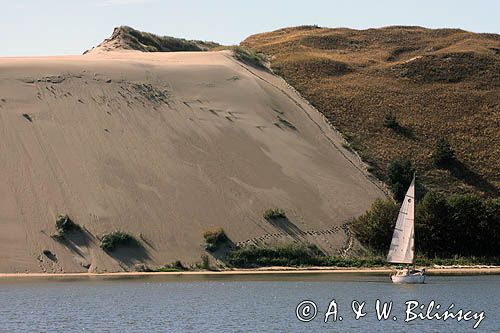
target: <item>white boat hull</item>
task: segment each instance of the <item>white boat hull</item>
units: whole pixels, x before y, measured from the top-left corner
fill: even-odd
[[[420,273],[416,273],[407,275],[400,275],[396,274],[391,276],[391,279],[393,283],[402,284],[421,284],[425,283],[425,279],[426,277],[425,273],[419,272]]]

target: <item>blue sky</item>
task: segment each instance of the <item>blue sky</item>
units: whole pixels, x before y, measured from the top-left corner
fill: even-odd
[[[251,34],[272,30],[283,27],[307,24],[314,24],[330,27],[347,27],[359,29],[392,25],[418,25],[428,27],[447,27],[460,28],[471,31],[500,33],[500,1],[489,0],[432,0],[405,1],[385,0],[342,0],[270,1],[254,0],[250,1],[226,0],[198,1],[184,0],[0,0],[0,56],[78,54],[110,36],[115,26],[128,25],[138,29],[158,34],[195,39],[212,40],[225,44],[236,44]]]

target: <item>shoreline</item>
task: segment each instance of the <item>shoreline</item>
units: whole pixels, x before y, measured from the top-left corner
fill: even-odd
[[[384,275],[389,274],[396,269],[386,268],[341,268],[323,267],[307,268],[309,269],[286,267],[268,267],[257,269],[243,269],[212,271],[183,271],[161,272],[120,272],[86,273],[82,272],[72,273],[0,273],[0,280],[5,279],[49,278],[100,278],[152,277],[159,276],[243,276],[284,275],[310,275],[319,274],[323,275],[334,274]],[[472,266],[468,267],[454,267],[432,268],[426,268],[426,271],[429,276],[465,276],[490,275],[500,275],[500,266],[489,266],[475,267]]]

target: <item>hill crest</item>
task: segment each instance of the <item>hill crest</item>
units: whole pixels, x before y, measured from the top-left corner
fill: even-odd
[[[145,52],[167,52],[190,51],[206,51],[218,46],[220,45],[214,42],[209,42],[197,40],[190,40],[168,36],[159,36],[151,33],[139,31],[128,26],[120,26],[115,28],[110,38],[105,39],[104,41],[97,46],[85,52],[84,54],[88,53],[103,52],[121,50],[133,50]]]
[[[344,135],[350,147],[358,151],[379,178],[384,179],[390,160],[400,157],[411,159],[428,188],[448,192],[478,192],[488,195],[498,195],[500,177],[497,168],[500,157],[500,34],[474,33],[458,29],[435,29],[394,26],[374,29],[358,30],[343,28],[323,28],[315,26],[299,26],[253,35],[244,40],[241,45],[268,55],[271,60],[271,67],[323,113]],[[438,137],[447,137],[456,153],[458,163],[450,170],[437,169],[432,164],[432,151]],[[397,131],[384,127],[384,117],[389,114],[395,114],[401,130]]]

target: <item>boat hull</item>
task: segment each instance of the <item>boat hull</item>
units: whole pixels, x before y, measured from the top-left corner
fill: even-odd
[[[412,274],[410,275],[392,275],[391,278],[392,282],[398,284],[421,284],[425,283],[426,274]]]

